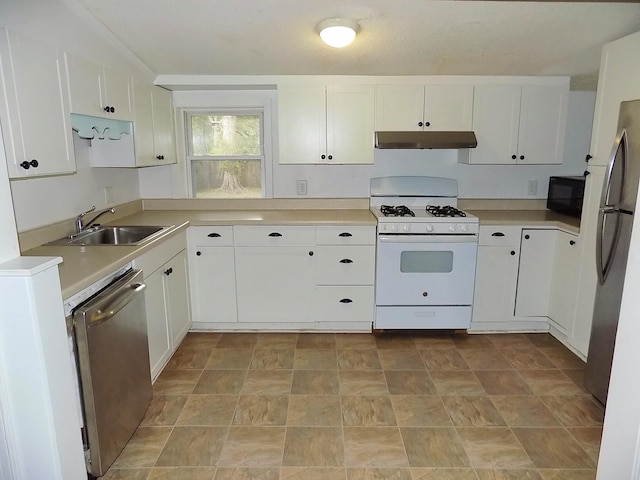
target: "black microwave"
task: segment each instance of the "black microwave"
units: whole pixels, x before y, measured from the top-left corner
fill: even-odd
[[[580,218],[582,210],[586,176],[551,176],[549,180],[549,184],[546,208],[568,215]]]

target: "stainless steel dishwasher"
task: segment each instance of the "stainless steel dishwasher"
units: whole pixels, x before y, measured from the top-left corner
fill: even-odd
[[[79,376],[84,425],[83,436],[88,474],[96,477],[103,476],[129,440],[141,421],[150,402],[152,395],[144,296],[143,292],[145,285],[142,281],[142,270],[129,270],[73,310],[72,317],[76,360]]]

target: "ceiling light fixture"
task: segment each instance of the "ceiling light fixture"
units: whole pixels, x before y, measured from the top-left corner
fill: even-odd
[[[323,41],[328,45],[335,48],[341,48],[347,46],[355,39],[358,28],[357,23],[348,19],[336,18],[332,18],[322,21],[318,26],[318,31]]]

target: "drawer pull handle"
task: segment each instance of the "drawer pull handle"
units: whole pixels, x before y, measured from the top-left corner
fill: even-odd
[[[214,233],[216,232],[212,233],[211,233],[207,235],[208,237],[215,238],[219,238],[222,236],[218,233]]]
[[[339,237],[352,237],[352,234],[348,232],[343,232],[339,234]]]
[[[504,237],[505,235],[504,233],[500,232],[495,232],[490,236],[495,237]]]
[[[282,234],[281,234],[277,232],[273,232],[268,235],[270,237],[282,237]]]
[[[346,258],[341,260],[340,259],[340,263],[345,264],[350,264],[354,262],[350,259]]]
[[[340,303],[346,304],[354,302],[350,299],[348,298],[344,298],[340,300]]]

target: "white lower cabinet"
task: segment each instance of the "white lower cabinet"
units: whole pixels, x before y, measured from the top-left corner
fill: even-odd
[[[473,311],[473,317],[469,331],[546,331],[551,328],[553,335],[564,334],[567,327],[557,328],[572,320],[576,294],[569,291],[575,286],[576,268],[567,266],[578,261],[571,259],[578,254],[574,235],[552,228],[528,228],[521,226],[480,226]],[[565,285],[560,292],[559,284]]]
[[[186,233],[181,233],[169,239],[134,260],[135,267],[142,269],[146,286],[145,295],[151,376],[152,380],[156,379],[190,328],[191,322],[188,298],[188,285],[186,247]]]
[[[577,282],[579,266],[579,255],[578,236],[562,231],[556,231],[555,250],[549,307],[549,316],[552,322],[551,326],[559,331],[561,335],[566,335],[573,324],[577,295]]]
[[[544,317],[549,315],[549,303],[554,262],[555,240],[557,229],[522,229],[522,236],[518,280],[515,309],[515,315],[523,317]]]
[[[241,225],[237,226],[195,226],[189,228],[189,265],[193,319],[193,328],[202,330],[323,330],[370,331],[374,312],[375,245],[376,237],[376,226],[344,226]]]
[[[520,250],[520,236],[521,228],[509,226],[505,227],[480,226],[479,241],[477,256],[476,273],[472,323],[472,329],[502,329],[505,322],[513,321]]]
[[[233,227],[229,226],[195,226],[188,229],[190,293],[192,316],[194,328],[205,328],[212,323],[237,323],[235,257],[233,242]]]

